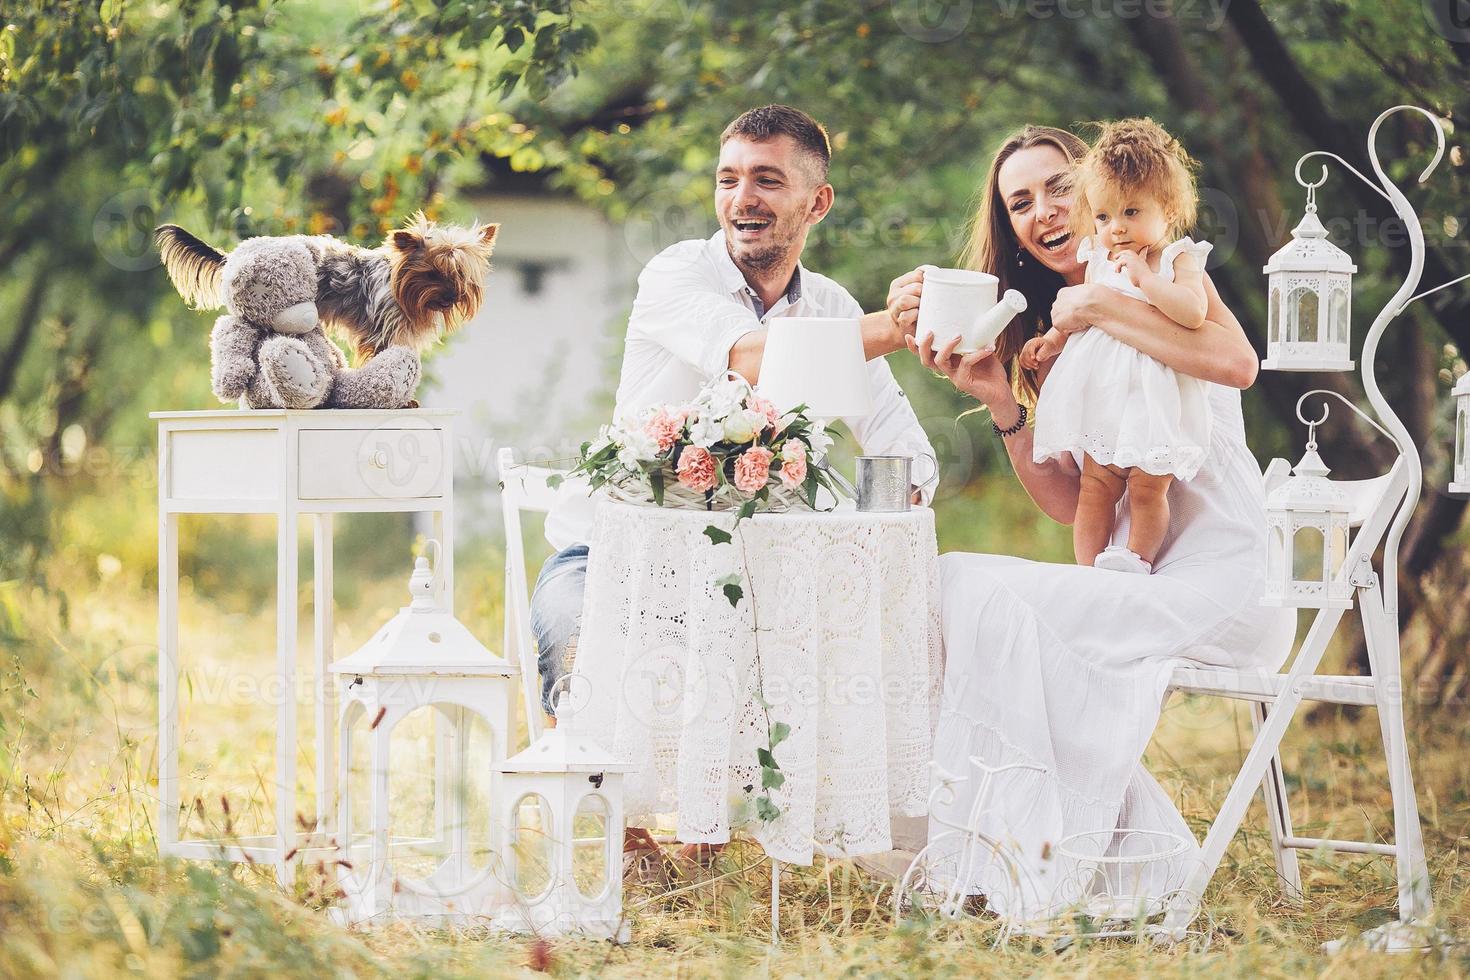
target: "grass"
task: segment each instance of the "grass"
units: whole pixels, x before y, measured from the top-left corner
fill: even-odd
[[[45,583],[0,582],[0,976],[512,976],[543,970],[557,976],[905,975],[1147,976],[1467,975],[1470,944],[1436,955],[1388,957],[1357,951],[1329,960],[1317,945],[1390,919],[1396,899],[1392,864],[1382,857],[1302,855],[1308,900],[1299,908],[1281,901],[1258,801],[1205,897],[1214,927],[1206,940],[1164,951],[1118,941],[1081,942],[1059,953],[1017,941],[992,951],[993,927],[981,922],[932,925],[893,922],[890,886],[839,860],[783,872],[782,944],[770,947],[769,866],[748,842],[731,846],[708,882],[668,894],[634,886],[626,897],[634,940],[623,948],[592,941],[529,942],[471,929],[446,932],[403,925],[352,933],[332,924],[319,907],[333,900],[331,883],[309,866],[293,889],[283,891],[265,869],[160,860],[155,847],[156,663],[151,524],[129,516],[148,512],[147,488],[108,503],[91,498],[66,511],[57,532],[69,543],[46,565]],[[241,831],[268,828],[272,725],[253,680],[271,650],[269,527],[243,524],[192,531],[183,635],[192,684],[186,699],[185,799],[199,798],[196,820]],[[1391,840],[1390,801],[1373,712],[1322,710],[1289,734],[1285,752],[1299,833]],[[1464,763],[1470,719],[1455,707],[1410,705],[1411,749],[1440,917],[1460,942],[1470,941],[1470,861],[1461,854],[1470,833],[1470,768]],[[1224,702],[1189,700],[1170,704],[1148,760],[1199,833],[1203,833],[1250,741],[1248,718]],[[337,637],[338,655],[350,651],[402,602],[410,527],[368,524],[343,529]],[[1003,548],[1011,540],[1046,556],[1066,542],[1011,493],[997,492],[941,501],[942,548]],[[461,549],[458,572],[461,617],[494,648],[499,645],[498,557],[493,549]],[[310,750],[300,757],[303,810],[312,807]],[[303,614],[303,651],[309,651],[309,614]]]

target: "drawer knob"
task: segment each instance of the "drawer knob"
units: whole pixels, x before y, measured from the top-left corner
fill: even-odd
[[[371,465],[376,468],[386,470],[389,463],[389,456],[386,449],[379,448],[372,453],[369,460]]]

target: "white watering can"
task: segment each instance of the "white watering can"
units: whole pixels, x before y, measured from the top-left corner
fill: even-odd
[[[927,338],[935,352],[956,336],[962,336],[955,353],[968,354],[992,344],[1015,316],[1027,309],[1027,301],[1021,293],[1011,288],[997,300],[999,281],[994,275],[978,271],[942,268],[928,265],[921,267],[925,273],[915,336],[921,344]]]

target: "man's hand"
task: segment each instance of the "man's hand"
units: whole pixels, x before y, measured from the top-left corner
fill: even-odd
[[[921,267],[892,280],[886,304],[889,315],[894,326],[898,331],[901,346],[904,337],[913,336],[916,330],[924,273]]]

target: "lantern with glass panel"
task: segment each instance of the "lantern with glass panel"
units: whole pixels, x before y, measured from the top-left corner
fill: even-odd
[[[625,942],[630,934],[622,910],[623,776],[633,769],[578,730],[569,693],[563,690],[556,701],[556,726],[547,728],[532,745],[503,764],[500,797],[508,806],[502,818],[508,832],[504,866],[510,896],[493,921],[497,929],[546,937],[576,934]],[[582,675],[566,675],[559,684]]]
[[[1309,435],[1305,454],[1292,470],[1292,475],[1269,495],[1266,502],[1268,535],[1267,574],[1263,603],[1272,606],[1308,608],[1352,608],[1353,587],[1343,568],[1349,544],[1351,509],[1348,493],[1327,478],[1330,471],[1317,452],[1314,423],[1309,423]]]
[[[1267,356],[1262,368],[1285,371],[1347,371],[1355,368],[1350,353],[1351,278],[1357,270],[1349,255],[1328,240],[1328,231],[1317,216],[1313,185],[1309,189],[1305,216],[1292,232],[1292,240],[1273,255],[1264,268],[1268,281],[1268,327]]]
[[[338,679],[341,724],[338,780],[340,848],[337,877],[344,896],[338,915],[348,924],[395,917],[425,918],[438,922],[468,922],[491,917],[505,895],[497,856],[503,847],[493,813],[498,766],[506,757],[518,680],[515,666],[482,646],[465,626],[435,600],[441,580],[424,556],[417,559],[409,586],[411,601],[358,650],[331,666]]]
[[[1459,496],[1470,496],[1470,371],[1458,379],[1452,391],[1455,408],[1455,437],[1453,478],[1448,489],[1449,493]]]

